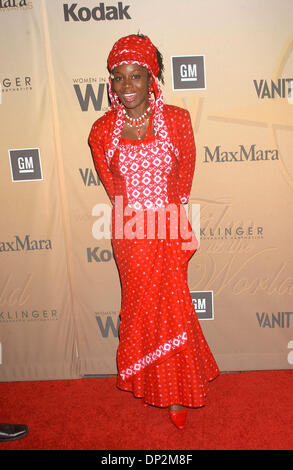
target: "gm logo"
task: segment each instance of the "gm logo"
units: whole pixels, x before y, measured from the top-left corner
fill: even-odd
[[[173,90],[185,90],[204,89],[206,88],[205,73],[205,67],[204,56],[203,55],[199,56],[171,56]]]
[[[199,320],[213,320],[214,318],[213,295],[213,291],[192,291],[190,292],[195,311]]]
[[[40,152],[38,148],[33,148],[31,149],[21,149],[9,150],[10,165],[11,169],[12,180],[13,182],[24,181],[43,180],[42,171],[40,159]]]

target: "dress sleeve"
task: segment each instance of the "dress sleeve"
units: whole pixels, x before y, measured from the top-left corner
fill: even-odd
[[[185,110],[185,114],[180,124],[180,128],[177,129],[178,139],[178,147],[179,151],[178,162],[178,174],[177,189],[180,200],[182,204],[186,204],[189,199],[191,188],[194,174],[196,155],[196,150],[192,126],[189,112]]]
[[[104,146],[102,140],[102,134],[103,130],[101,126],[96,123],[94,123],[91,130],[88,141],[91,151],[95,167],[98,174],[112,203],[114,203],[114,185],[113,176],[109,168],[106,160]]]

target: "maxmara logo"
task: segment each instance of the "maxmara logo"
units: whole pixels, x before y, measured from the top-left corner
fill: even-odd
[[[257,148],[255,144],[249,146],[239,145],[238,150],[225,150],[219,145],[212,149],[207,146],[204,146],[204,162],[208,163],[211,162],[216,162],[220,163],[227,162],[242,162],[249,161],[253,162],[262,161],[275,160],[279,160],[279,153],[277,149],[265,149]]]
[[[84,6],[80,6],[76,3],[67,4],[63,4],[64,15],[64,19],[66,22],[71,21],[79,22],[80,21],[88,21],[92,20],[96,21],[117,20],[132,19],[128,11],[131,5],[123,5],[123,2],[118,2],[116,6],[105,6],[105,3],[101,2],[100,4],[92,9]]]
[[[9,241],[0,241],[0,253],[7,252],[29,251],[50,250],[52,249],[52,244],[51,240],[41,240],[31,239],[30,235],[28,234],[22,238],[16,234],[13,240]]]
[[[11,9],[30,9],[34,6],[32,6],[32,2],[27,0],[0,0],[0,11],[3,11]]]

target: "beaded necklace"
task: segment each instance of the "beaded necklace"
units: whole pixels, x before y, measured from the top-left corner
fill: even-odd
[[[138,139],[141,140],[141,127],[143,126],[150,116],[151,112],[151,106],[149,106],[146,111],[142,115],[137,118],[132,118],[126,113],[125,109],[123,109],[124,119],[125,123],[130,127],[137,127]]]

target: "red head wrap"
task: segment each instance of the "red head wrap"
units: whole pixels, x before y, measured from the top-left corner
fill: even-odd
[[[135,35],[131,35],[119,39],[114,45],[108,57],[108,69],[110,72],[117,66],[122,63],[138,63],[143,66],[146,67],[152,76],[157,76],[159,72],[159,66],[157,58],[157,51],[155,47],[147,36],[142,37]]]
[[[150,91],[154,93],[156,100],[163,101],[161,92],[157,77],[159,73],[160,69],[157,57],[157,50],[156,48],[147,36],[130,35],[121,38],[115,43],[108,57],[108,69],[110,73],[115,67],[124,64],[135,63],[147,68],[153,79]],[[109,89],[109,96],[114,107],[116,107],[118,103],[118,96],[113,92],[112,85],[112,81],[110,78]]]

